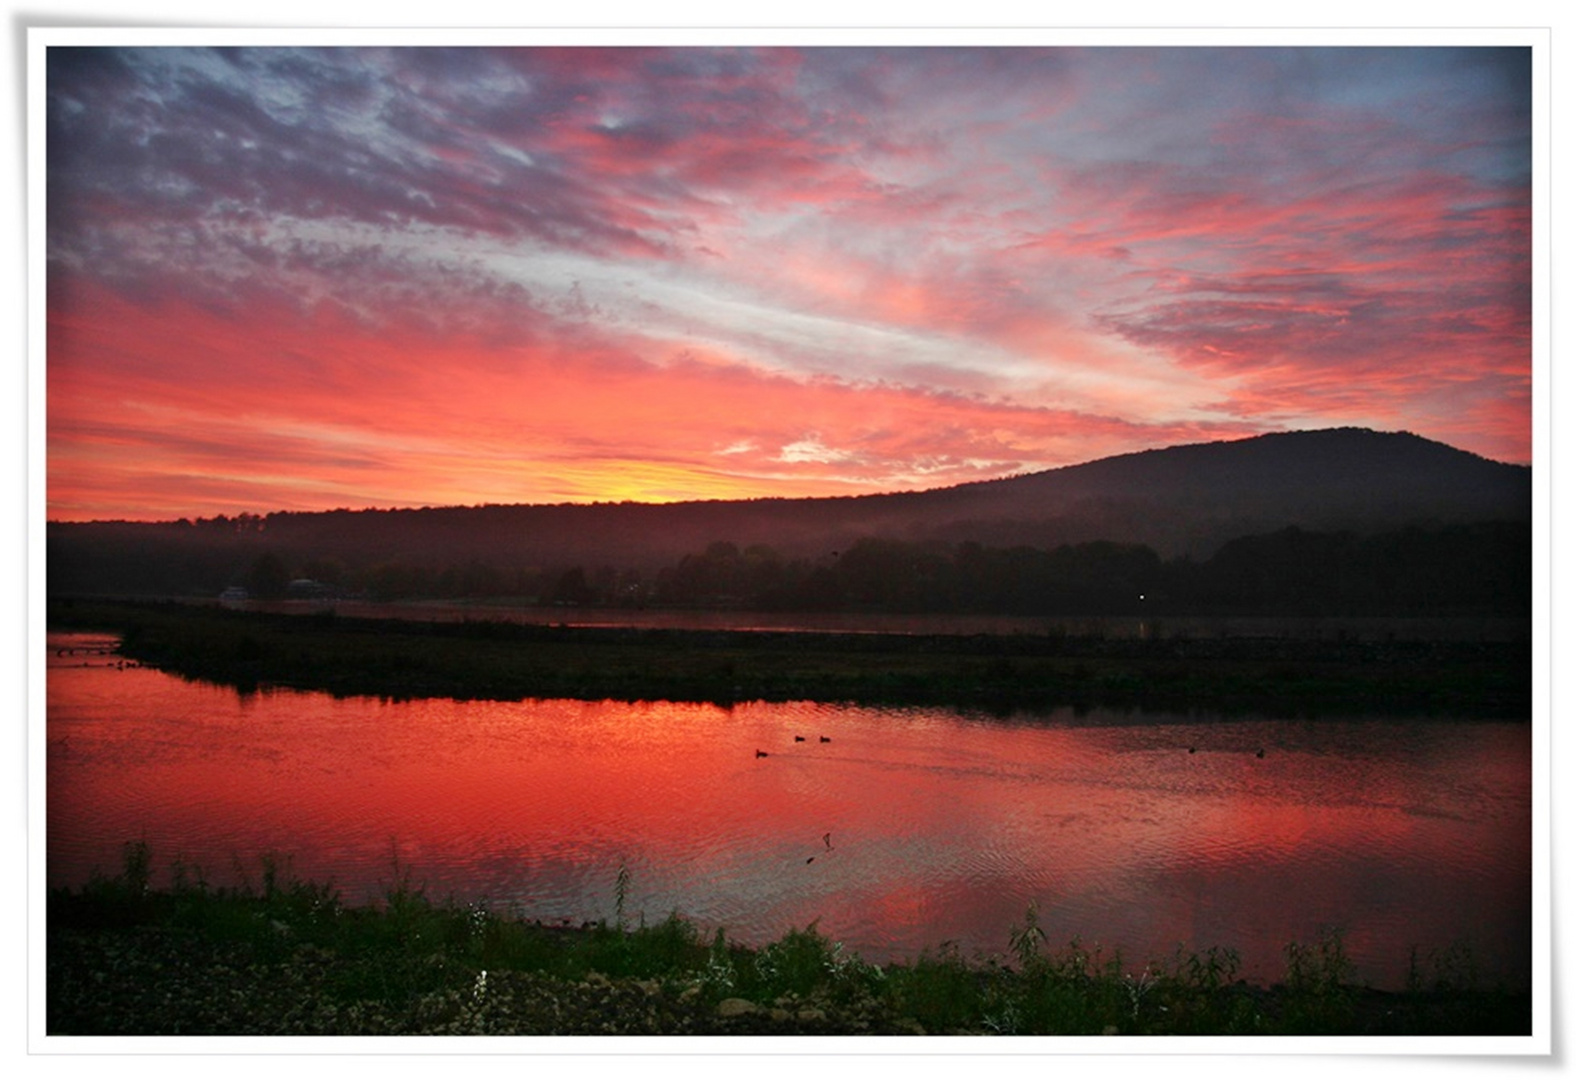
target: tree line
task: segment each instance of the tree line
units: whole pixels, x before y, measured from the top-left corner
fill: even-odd
[[[716,543],[662,573],[654,584],[657,599],[666,604],[760,609],[1025,614],[1117,614],[1149,612],[1271,614],[1531,614],[1531,529],[1523,523],[1480,523],[1431,529],[1413,528],[1367,536],[1289,528],[1230,541],[1204,562],[1182,557],[1164,561],[1149,546],[1102,541],[1063,545],[1050,549],[865,539],[823,561],[781,560],[768,548]]]
[[[253,597],[350,596],[379,600],[496,598],[529,605],[731,608],[769,610],[1038,614],[1208,613],[1273,614],[1531,614],[1531,528],[1526,522],[1486,522],[1363,534],[1287,528],[1228,541],[1207,559],[1163,558],[1146,545],[1101,540],[1040,548],[869,537],[815,557],[786,556],[767,545],[718,541],[653,570],[592,563],[544,566],[471,558],[445,563],[429,558],[326,555],[274,541],[253,522],[232,520],[192,530],[190,543],[154,543],[147,535],[102,533],[88,549],[50,546],[49,586],[52,594],[216,595],[228,586],[243,586]],[[218,545],[201,539],[223,529],[228,540]]]

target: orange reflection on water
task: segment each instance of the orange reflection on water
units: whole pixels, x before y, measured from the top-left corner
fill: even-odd
[[[1436,948],[1470,936],[1487,964],[1524,978],[1530,946],[1530,740],[1526,725],[1358,722],[1119,720],[1065,715],[987,719],[938,710],[861,709],[800,703],[734,706],[563,701],[398,703],[283,692],[250,695],[70,658],[53,659],[49,679],[48,867],[51,884],[81,884],[94,869],[114,871],[123,841],[145,838],[161,866],[178,857],[220,882],[257,869],[261,853],[284,853],[299,877],[334,882],[351,903],[379,896],[401,865],[433,896],[481,901],[547,919],[610,917],[619,868],[632,875],[627,910],[659,919],[673,909],[744,940],[765,940],[811,922],[869,958],[910,955],[952,939],[965,949],[1001,953],[1032,902],[1053,945],[1078,937],[1120,947],[1135,966],[1182,943],[1237,947],[1250,977],[1279,977],[1284,943],[1338,925],[1373,979],[1399,979],[1410,944]]]

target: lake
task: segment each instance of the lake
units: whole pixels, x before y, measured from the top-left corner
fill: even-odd
[[[125,841],[146,840],[159,870],[178,859],[216,885],[260,880],[262,855],[278,855],[298,878],[333,883],[350,904],[378,898],[403,873],[430,896],[556,922],[613,918],[619,869],[628,870],[627,917],[658,921],[672,911],[758,944],[809,924],[877,963],[953,943],[966,956],[1003,953],[1031,903],[1051,942],[1120,947],[1132,970],[1176,950],[1226,946],[1241,953],[1243,977],[1269,983],[1284,974],[1284,944],[1338,928],[1363,980],[1399,989],[1411,950],[1467,949],[1484,981],[1531,981],[1531,724],[1373,718],[1304,720],[1056,711],[995,717],[934,708],[884,709],[810,703],[714,705],[663,702],[384,700],[279,690],[247,694],[121,663],[106,635],[49,634],[46,858],[50,885],[82,885],[94,872],[117,873]]]

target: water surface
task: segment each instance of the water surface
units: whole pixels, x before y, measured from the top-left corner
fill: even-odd
[[[1133,967],[1183,947],[1231,946],[1242,954],[1245,977],[1269,982],[1284,973],[1283,945],[1339,927],[1361,976],[1380,986],[1400,986],[1409,951],[1468,946],[1484,978],[1525,983],[1530,969],[1530,724],[1437,721],[1246,719],[1056,712],[992,717],[939,709],[881,709],[801,703],[722,706],[656,702],[383,700],[286,691],[246,694],[120,663],[104,637],[51,634],[48,691],[47,861],[50,884],[82,884],[94,871],[116,872],[123,842],[146,839],[160,867],[177,857],[216,884],[258,879],[262,853],[287,856],[297,877],[334,883],[349,903],[379,898],[402,871],[432,895],[555,921],[612,918],[619,867],[631,873],[627,915],[656,921],[672,910],[755,943],[810,923],[874,961],[953,943],[967,955],[1002,952],[1032,902],[1051,941],[1121,948]]]

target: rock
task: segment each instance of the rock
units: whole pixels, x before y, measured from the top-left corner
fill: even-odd
[[[750,1015],[760,1011],[754,1003],[742,998],[728,998],[719,1003],[716,1010],[718,1016],[724,1018],[731,1018]]]
[[[824,1012],[817,1008],[803,1008],[798,1011],[797,1016],[797,1020],[802,1023],[823,1022],[827,1019]]]
[[[769,1016],[772,1021],[779,1024],[785,1023],[791,1018],[791,1014],[785,1009],[777,1007],[770,1010]]]

